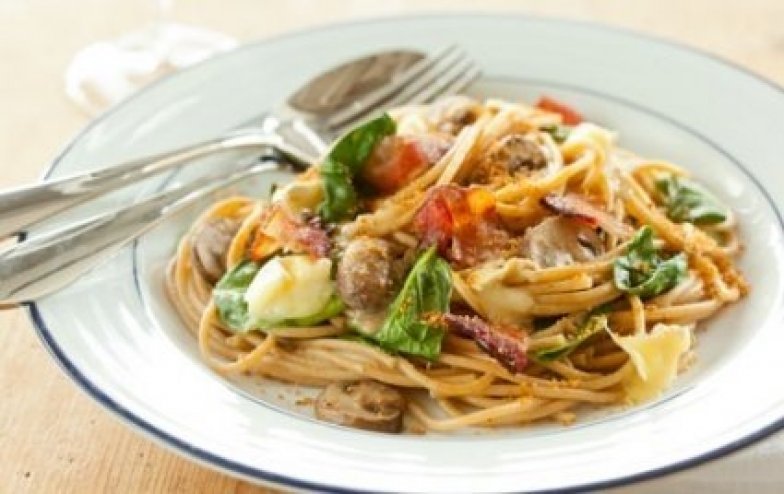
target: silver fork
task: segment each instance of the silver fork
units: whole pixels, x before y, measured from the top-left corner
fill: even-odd
[[[148,160],[136,160],[99,171],[16,190],[0,193],[0,236],[16,232],[49,216],[116,188],[135,182],[215,152],[246,147],[272,148],[297,171],[314,164],[313,155],[322,155],[326,149],[325,143],[363,120],[395,106],[426,103],[440,96],[456,94],[479,76],[479,69],[458,48],[450,47],[435,55],[416,62],[386,84],[366,94],[351,105],[332,112],[326,117],[318,119],[301,112],[286,111],[251,122],[251,126],[211,140],[155,156]],[[67,285],[120,250],[126,244],[160,223],[167,217],[214,192],[255,175],[280,168],[266,161],[222,178],[206,177],[180,187],[160,193],[135,205],[93,217],[82,222],[29,238],[0,254],[0,308],[39,298]]]

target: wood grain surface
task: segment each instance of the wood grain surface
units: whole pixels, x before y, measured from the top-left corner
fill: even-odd
[[[208,469],[180,457],[142,437],[107,413],[69,381],[40,344],[25,313],[19,309],[0,313],[0,492],[261,492],[265,490]],[[636,1],[508,1],[418,0],[414,1],[262,0],[179,0],[170,15],[175,20],[217,29],[243,40],[261,39],[282,32],[344,19],[438,10],[503,10],[597,21],[643,31],[686,43],[728,59],[777,82],[784,83],[784,0],[714,1],[654,0]],[[154,20],[154,0],[68,0],[0,0],[0,59],[3,67],[0,79],[0,188],[34,181],[60,148],[89,120],[63,96],[63,73],[70,59],[79,48],[98,39],[116,36]]]

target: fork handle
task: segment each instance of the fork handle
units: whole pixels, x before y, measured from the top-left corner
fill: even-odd
[[[173,214],[222,188],[248,178],[253,175],[282,169],[278,163],[267,161],[237,172],[218,181],[213,177],[205,177],[178,188],[165,191],[140,203],[93,217],[80,223],[30,238],[0,253],[0,309],[14,306],[23,302],[37,299],[69,285],[84,273],[102,263],[118,252],[121,248]]]
[[[269,147],[275,149],[296,166],[307,166],[313,162],[312,158],[285,143],[279,135],[270,133],[262,133],[257,130],[236,132],[152,156],[134,160],[106,168],[73,176],[0,192],[0,239],[21,231],[28,226],[99,195],[139,181],[204,156],[228,150],[249,147]]]

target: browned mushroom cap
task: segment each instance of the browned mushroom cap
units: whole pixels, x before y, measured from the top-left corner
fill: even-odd
[[[334,383],[327,386],[318,396],[315,403],[315,414],[319,419],[341,425],[363,429],[384,432],[396,433],[402,430],[402,422],[405,401],[401,393],[394,388],[372,380],[360,380],[358,381]]]
[[[394,295],[394,291],[399,282],[400,275],[398,271],[390,243],[381,239],[365,237],[359,237],[349,242],[344,251],[337,268],[337,287],[342,300],[349,308],[366,311],[373,312],[386,306]]]
[[[214,218],[204,223],[194,234],[192,238],[192,252],[195,266],[204,279],[211,284],[215,283],[224,275],[226,268],[226,257],[229,246],[240,225],[238,221],[225,218]]]
[[[440,99],[431,106],[430,115],[430,120],[436,123],[436,127],[439,131],[451,134],[456,135],[466,126],[475,122],[478,116],[482,112],[482,107],[478,101],[469,97],[461,95],[457,95]]]
[[[518,171],[533,171],[547,166],[547,160],[541,148],[532,137],[521,134],[511,134],[500,140],[491,152],[491,160],[506,167],[507,170],[510,174]]]
[[[596,231],[588,226],[564,217],[550,217],[535,226],[528,228],[523,237],[521,245],[521,255],[531,259],[541,268],[563,266],[576,263],[589,262],[593,260],[604,252],[603,243],[601,238]]]

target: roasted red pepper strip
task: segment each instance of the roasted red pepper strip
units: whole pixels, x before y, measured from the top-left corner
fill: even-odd
[[[563,123],[567,125],[576,125],[582,122],[583,118],[581,114],[569,106],[554,99],[547,96],[542,96],[536,104],[536,107],[543,110],[559,114],[562,115]]]

